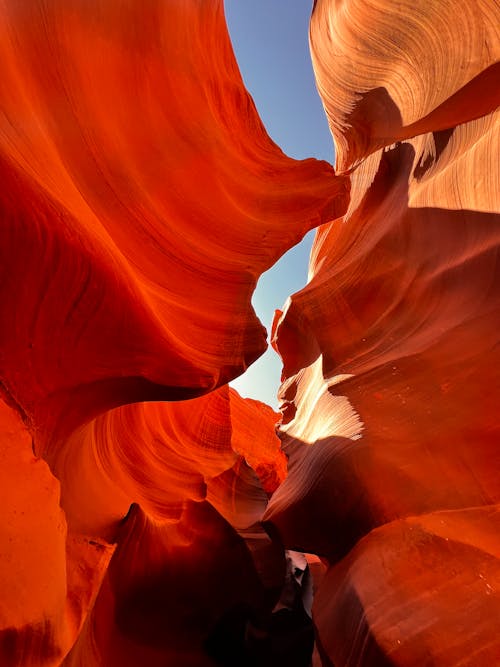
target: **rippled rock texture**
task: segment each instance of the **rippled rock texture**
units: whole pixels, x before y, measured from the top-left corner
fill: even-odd
[[[495,2],[417,2],[316,1],[309,37],[317,79],[337,149],[337,172],[324,162],[291,160],[269,139],[241,79],[225,27],[222,2],[197,0],[21,2],[8,0],[0,5],[0,173],[0,318],[0,458],[0,665],[11,666],[121,667],[308,666],[313,648],[309,595],[314,588],[315,665],[486,666],[500,663],[500,543],[498,182],[499,7]],[[249,302],[258,277],[313,227],[318,227],[307,285],[276,314],[272,343],[283,358],[282,421],[267,405],[242,398],[226,385],[265,350],[265,333]]]
[[[455,3],[334,1],[318,0],[311,19],[310,41],[318,83],[337,148],[337,171],[351,176],[351,197],[346,215],[319,228],[312,253],[308,286],[293,296],[274,322],[274,341],[284,363],[282,443],[290,457],[289,476],[273,497],[267,515],[286,545],[321,555],[328,567],[313,608],[319,649],[325,665],[500,665],[500,578],[499,287],[499,96],[500,14],[497,2]]]

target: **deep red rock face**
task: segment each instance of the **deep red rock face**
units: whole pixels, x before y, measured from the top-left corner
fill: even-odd
[[[2,332],[0,369],[5,390],[39,432],[37,447],[48,438],[63,437],[80,424],[106,410],[131,401],[188,399],[209,391],[236,377],[266,349],[265,333],[249,302],[258,276],[312,228],[346,207],[346,179],[335,179],[330,165],[315,160],[295,161],[285,156],[266,134],[240,76],[225,27],[221,2],[180,1],[118,4],[76,2],[4,2],[1,21],[2,82],[0,96],[4,121],[0,133],[2,286],[1,303]]]
[[[268,137],[239,75],[219,1],[177,0],[140,2],[8,2],[0,6],[0,172],[0,320],[0,549],[0,664],[9,667],[120,667],[309,666],[313,633],[306,612],[306,579],[283,549],[309,552],[314,587],[315,666],[489,666],[500,664],[500,524],[499,383],[498,70],[500,12],[495,2],[376,2],[317,0],[312,13],[310,39],[317,80],[336,144],[338,176],[326,162],[288,159]],[[249,302],[258,277],[312,227],[318,227],[307,284],[275,318],[272,342],[283,358],[282,419],[263,403],[243,399],[226,385],[265,350],[265,333]]]
[[[346,210],[348,179],[337,179],[328,163],[290,160],[268,137],[240,77],[225,26],[221,2],[172,1],[147,3],[7,2],[1,6],[0,162],[1,180],[0,381],[5,404],[0,422],[3,430],[2,603],[0,618],[0,664],[5,665],[59,665],[66,658],[68,665],[211,664],[220,653],[219,625],[236,607],[242,610],[235,643],[243,641],[246,618],[265,618],[277,603],[285,572],[284,548],[274,545],[258,524],[270,494],[286,476],[286,460],[273,429],[278,416],[267,406],[242,399],[226,385],[266,349],[265,333],[249,302],[258,277],[310,229]]]

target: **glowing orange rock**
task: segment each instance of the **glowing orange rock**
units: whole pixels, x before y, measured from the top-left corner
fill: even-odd
[[[248,528],[260,519],[267,503],[267,492],[273,491],[286,475],[286,461],[274,428],[278,415],[269,407],[256,401],[247,401],[226,386],[208,395],[189,401],[170,403],[140,403],[121,407],[109,412],[73,433],[70,437],[45,453],[54,473],[62,483],[62,505],[72,530],[113,539],[120,520],[126,515],[131,504],[136,503],[154,519],[160,521],[178,519],[187,500],[203,502],[206,498],[237,528]],[[250,428],[254,439],[248,436]]]
[[[314,160],[296,161],[285,156],[266,134],[239,74],[225,26],[221,2],[201,3],[191,1],[115,4],[104,1],[90,5],[76,0],[62,3],[3,3],[0,16],[1,104],[4,121],[0,129],[1,217],[0,244],[4,276],[0,287],[1,321],[11,323],[1,334],[0,374],[6,390],[36,430],[38,452],[44,439],[67,435],[78,425],[109,409],[131,401],[184,399],[205,393],[234,378],[265,350],[265,333],[249,303],[257,278],[310,229],[345,208],[346,180],[335,179],[330,165]]]
[[[291,459],[288,477],[271,500],[266,518],[276,526],[285,545],[319,554],[331,563],[313,609],[323,665],[417,665],[496,664],[500,658],[497,620],[500,616],[500,459],[498,445],[500,279],[498,257],[500,240],[498,188],[499,182],[497,88],[493,87],[500,15],[494,3],[469,3],[459,17],[450,3],[399,3],[396,11],[385,3],[317,1],[311,24],[311,40],[318,81],[338,149],[338,167],[351,170],[351,199],[346,215],[319,228],[312,253],[309,285],[293,296],[274,324],[274,344],[284,359],[282,442]]]
[[[3,460],[1,542],[3,546],[0,576],[4,584],[0,622],[0,658],[4,665],[59,665],[75,641],[84,623],[83,633],[64,665],[163,665],[167,659],[180,665],[213,664],[210,654],[219,655],[229,630],[224,630],[221,642],[219,624],[235,616],[241,623],[231,631],[238,651],[243,646],[245,622],[270,616],[283,584],[285,563],[282,546],[273,544],[259,525],[270,491],[284,478],[286,464],[273,428],[277,415],[266,405],[244,399],[227,386],[206,396],[181,403],[143,403],[122,407],[99,417],[45,454],[61,485],[61,501],[70,531],[66,537],[66,521],[59,505],[59,485],[45,463],[29,452],[32,439],[13,409],[3,406],[0,445]],[[95,599],[114,548],[99,538],[119,543],[96,601]],[[246,440],[251,423],[254,441]]]
[[[46,463],[34,457],[31,448],[31,438],[14,410],[0,402],[0,496],[1,510],[0,533],[0,579],[1,585],[0,608],[0,662],[4,665],[59,665],[75,641],[88,611],[92,607],[113,551],[112,547],[88,537],[67,533],[66,522],[59,505],[59,483],[51,474]]]
[[[226,32],[221,2],[36,2],[1,5],[0,244],[0,386],[6,401],[0,408],[1,504],[0,539],[0,661],[1,665],[90,667],[239,665],[250,656],[267,665],[259,650],[272,646],[273,612],[286,576],[283,546],[318,554],[328,569],[316,577],[316,664],[369,666],[490,665],[500,661],[497,618],[500,614],[499,351],[498,88],[499,9],[493,2],[443,3],[317,0],[312,17],[311,42],[318,83],[336,142],[339,178],[325,162],[290,160],[271,142],[242,83]],[[258,276],[309,229],[320,225],[313,250],[309,284],[277,313],[272,340],[284,361],[282,442],[289,459],[289,473],[274,430],[275,413],[256,401],[244,401],[224,384],[262,353],[266,338],[249,302]],[[265,518],[274,542],[263,531],[260,520],[273,493]]]
[[[498,81],[500,76],[500,35],[497,3],[486,0],[473,0],[462,4],[460,13],[454,0],[444,0],[438,3],[404,0],[395,7],[383,0],[367,3],[362,0],[317,0],[311,17],[310,44],[318,88],[324,104],[336,146],[336,163],[339,173],[351,168],[376,149],[423,133],[445,130],[490,113],[500,104]]]
[[[1,574],[5,590],[0,632],[0,663],[7,665],[58,665],[72,646],[86,617],[84,633],[67,661],[85,664],[164,664],[179,627],[183,628],[181,663],[192,648],[196,664],[210,663],[219,621],[237,604],[251,604],[255,614],[271,614],[284,577],[283,547],[274,545],[258,524],[270,493],[285,476],[285,460],[274,433],[275,413],[258,403],[245,403],[224,385],[265,350],[265,332],[251,308],[251,295],[259,275],[313,227],[346,210],[348,179],[336,179],[330,165],[313,160],[296,161],[286,157],[267,135],[241,79],[226,30],[221,2],[88,3],[82,2],[47,3],[36,0],[28,5],[7,1],[0,6],[1,111],[0,136],[0,256],[0,376],[2,395],[23,419],[20,440],[46,459],[61,485],[61,514],[57,483],[41,460],[18,458],[9,430],[1,446],[7,458],[3,541],[13,536]],[[116,539],[119,545],[95,605],[94,599]],[[37,510],[11,527],[18,509],[33,505]],[[180,405],[141,402],[188,399],[209,395]],[[160,639],[162,621],[175,624],[167,638]],[[135,602],[151,606],[150,616],[133,609]],[[120,529],[132,502],[141,505]],[[169,593],[186,607],[168,606]],[[191,621],[192,607],[208,611]],[[184,598],[188,577],[190,598]]]

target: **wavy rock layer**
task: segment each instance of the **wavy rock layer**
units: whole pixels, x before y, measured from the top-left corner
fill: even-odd
[[[0,660],[2,665],[60,665],[62,659],[72,646],[97,595],[114,549],[111,545],[87,536],[68,533],[64,515],[59,504],[59,483],[51,474],[46,463],[34,457],[31,448],[31,440],[17,413],[0,401],[0,494],[1,510],[0,533],[0,579],[2,586],[0,605]]]
[[[337,147],[338,177],[326,162],[290,160],[271,142],[242,83],[225,28],[221,1],[25,2],[7,0],[0,4],[0,173],[0,320],[0,544],[0,664],[10,667],[205,667],[245,665],[307,667],[312,653],[309,575],[313,578],[316,637],[313,665],[350,666],[494,665],[500,661],[500,473],[498,409],[499,381],[498,85],[499,9],[493,2],[450,3],[317,0],[309,33],[318,82]],[[272,340],[283,359],[281,444],[275,433],[276,413],[259,402],[243,400],[225,385],[265,349],[265,335],[249,301],[258,276],[314,226],[319,226],[311,260],[309,284],[277,313]],[[298,558],[284,549],[305,551],[321,557]]]
[[[242,530],[258,522],[267,503],[267,492],[271,493],[286,476],[286,460],[273,429],[278,417],[271,408],[255,401],[247,401],[226,386],[204,397],[179,403],[140,403],[126,406],[110,411],[77,431],[47,454],[47,459],[55,475],[64,481],[61,502],[71,529],[79,533],[89,533],[110,539],[114,537],[119,523],[133,503],[139,504],[149,517],[157,521],[178,520],[186,501],[203,502],[206,498],[232,523]],[[253,440],[247,433],[252,425]]]
[[[120,665],[220,665],[214,658],[245,659],[245,626],[252,621],[266,633],[285,580],[285,558],[282,546],[273,543],[259,524],[270,494],[286,476],[286,462],[273,428],[278,416],[266,405],[242,399],[236,392],[225,387],[206,396],[182,403],[144,403],[125,406],[104,414],[46,453],[54,478],[45,462],[33,456],[29,434],[16,412],[4,404],[1,412],[2,503],[0,578],[4,582],[0,618],[0,657],[3,665],[72,665],[113,667]],[[225,627],[234,614],[239,623]],[[248,436],[250,423],[254,440]]]
[[[468,3],[458,17],[452,3],[371,3],[317,1],[311,23],[311,43],[318,83],[337,145],[337,167],[351,170],[351,199],[346,215],[319,228],[312,253],[309,284],[289,301],[283,313],[277,312],[273,340],[284,361],[282,442],[290,458],[289,475],[272,499],[266,516],[287,546],[323,555],[330,566],[315,600],[314,617],[323,665],[495,665],[500,659],[498,620],[500,616],[500,460],[498,445],[500,278],[498,255],[500,239],[498,189],[498,65],[500,12],[497,3]]]
[[[329,219],[335,209],[345,207],[345,181],[333,178],[331,166],[313,160],[293,161],[268,138],[239,74],[225,26],[221,2],[203,3],[189,0],[143,3],[73,2],[3,2],[0,15],[1,105],[4,120],[0,126],[2,292],[0,318],[11,325],[1,333],[0,375],[7,395],[21,407],[27,421],[38,430],[37,448],[47,439],[66,436],[78,425],[119,404],[144,400],[180,400],[205,393],[237,376],[265,350],[265,333],[249,303],[257,278],[312,227]]]
[[[487,0],[473,0],[462,4],[459,13],[454,0],[444,0],[438,3],[403,0],[395,6],[383,0],[316,0],[311,20],[310,45],[318,86],[335,140],[337,168],[341,172],[352,168],[377,148],[424,133],[444,130],[491,113],[500,103],[498,84],[500,73],[500,38],[498,22],[498,3]]]
[[[286,461],[274,432],[275,413],[261,403],[243,400],[225,385],[264,351],[266,335],[249,302],[258,277],[311,228],[346,210],[348,179],[335,178],[331,165],[314,160],[296,161],[286,157],[267,135],[239,74],[225,26],[221,2],[182,0],[144,2],[7,2],[0,3],[0,169],[2,185],[0,192],[0,390],[5,403],[0,421],[3,483],[0,637],[1,665],[96,665],[213,664],[215,660],[240,661],[250,617],[264,638],[286,574],[283,548],[273,544],[258,523],[271,493],[286,476]],[[235,641],[228,658],[223,651],[226,630]],[[236,627],[226,627],[235,607],[240,618]]]

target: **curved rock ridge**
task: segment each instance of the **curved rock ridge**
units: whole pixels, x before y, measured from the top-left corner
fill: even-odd
[[[16,2],[0,2],[0,168],[1,252],[0,309],[0,665],[7,667],[278,667],[423,667],[483,667],[500,663],[500,583],[499,264],[498,64],[500,9],[495,1],[453,3],[316,0],[312,11],[310,41],[317,79],[336,145],[339,177],[327,163],[288,159],[268,137],[238,72],[219,0]],[[283,359],[282,419],[263,403],[243,399],[226,385],[265,349],[265,333],[249,302],[258,277],[312,227],[318,227],[307,285],[276,313],[271,342]],[[316,646],[312,655],[311,589]]]
[[[424,133],[448,129],[491,112],[500,104],[499,78],[500,74],[500,35],[498,2],[488,0],[471,0],[460,4],[460,12],[454,0],[442,0],[437,3],[423,1],[403,0],[394,5],[383,0],[316,0],[310,27],[311,52],[319,91],[323,101],[336,146],[336,166],[339,172],[349,170],[376,149]]]
[[[350,203],[345,215],[318,228],[313,247],[308,284],[276,314],[272,342],[283,358],[281,441],[289,457],[289,474],[270,501],[265,517],[287,547],[319,554],[329,567],[316,596],[312,612],[323,666],[475,666],[500,663],[500,555],[499,354],[500,290],[499,141],[498,82],[497,56],[500,10],[498,3],[472,2],[461,5],[460,17],[450,3],[396,3],[317,0],[312,17],[310,35],[316,74],[337,147],[337,167],[351,171]]]
[[[286,461],[274,429],[278,415],[265,404],[245,400],[227,386],[205,396],[180,403],[136,403],[107,412],[46,452],[48,464],[32,455],[31,438],[18,413],[2,402],[0,415],[2,472],[2,519],[0,523],[2,600],[0,607],[0,662],[8,666],[103,665],[213,665],[246,659],[246,627],[254,625],[266,642],[272,635],[273,611],[285,582],[285,555],[282,545],[273,542],[259,524],[270,494],[286,476]]]
[[[389,523],[371,532],[337,566],[330,568],[323,580],[315,600],[315,618],[318,628],[322,628],[319,641],[319,650],[323,657],[323,665],[341,664],[384,665],[497,665],[500,650],[497,630],[499,602],[498,536],[500,529],[500,505],[449,512],[437,512]],[[354,627],[358,636],[352,642]]]
[[[274,429],[278,416],[271,408],[257,401],[242,399],[235,391],[226,386],[203,397],[178,403],[138,403],[111,410],[75,432],[70,438],[45,453],[53,472],[61,481],[61,502],[70,530],[77,535],[90,534],[117,545],[103,583],[78,639],[63,665],[200,665],[233,664],[246,659],[245,627],[256,623],[262,636],[269,637],[272,614],[285,580],[285,556],[281,544],[274,544],[259,524],[270,494],[286,477],[286,461]]]
[[[262,403],[243,399],[233,390],[226,386],[203,397],[182,402],[162,402],[138,403],[117,408],[97,418],[46,453],[46,459],[57,478],[64,481],[61,490],[61,504],[70,527],[76,533],[89,534],[113,541],[121,520],[134,502],[155,521],[178,521],[187,500],[200,503],[208,498],[212,505],[237,528],[247,529],[259,520],[266,506],[268,496],[286,477],[286,460],[275,432],[278,414]]]
[[[0,319],[10,324],[1,333],[0,376],[10,400],[17,404],[38,434],[37,451],[42,452],[44,439],[63,437],[98,414],[125,403],[146,400],[179,400],[203,394],[235,378],[266,349],[265,333],[249,302],[259,275],[312,228],[346,209],[346,179],[336,179],[329,164],[311,159],[298,162],[289,158],[269,139],[241,79],[224,22],[222,1],[204,3],[192,0],[118,3],[71,0],[64,3],[35,1],[29,3],[3,2],[0,15],[0,58],[2,63],[0,145],[2,270]]]
[[[0,3],[0,174],[0,254],[0,360],[2,488],[1,555],[0,663],[8,667],[163,665],[241,664],[250,657],[264,666],[270,641],[285,655],[293,653],[285,637],[305,635],[310,647],[312,628],[295,586],[292,601],[273,613],[288,576],[283,546],[272,541],[259,523],[270,495],[286,476],[286,460],[275,434],[276,413],[257,401],[245,401],[225,385],[265,351],[267,337],[249,302],[258,277],[312,228],[344,213],[348,203],[348,178],[337,178],[327,162],[289,159],[268,137],[241,79],[228,36],[221,1],[175,0],[147,2],[7,2]]]

